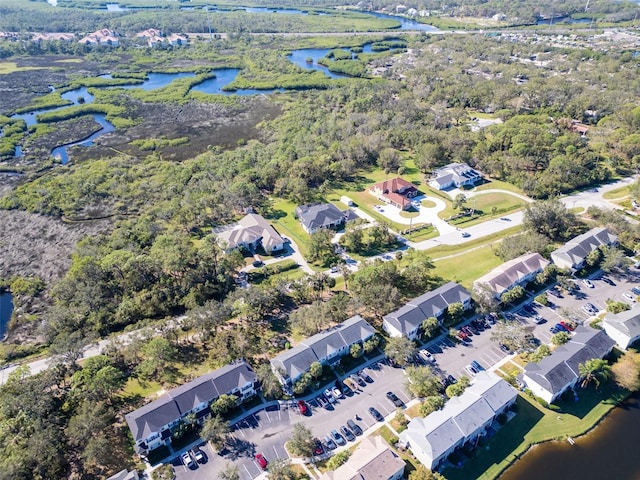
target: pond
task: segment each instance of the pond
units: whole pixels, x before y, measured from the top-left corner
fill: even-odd
[[[12,295],[6,292],[4,293],[0,293],[0,341],[3,340],[7,331],[13,308]]]
[[[434,32],[439,32],[439,29],[431,25],[421,23],[413,19],[409,18],[391,15],[383,13],[375,12],[361,12],[366,13],[379,18],[390,19],[400,22],[399,30],[417,31]]]
[[[567,479],[598,480],[607,478],[618,479],[640,479],[640,461],[638,461],[638,434],[640,430],[640,394],[637,394],[613,410],[591,433],[575,440],[575,445],[570,445],[567,441],[547,443],[534,447],[503,474],[498,480],[563,480]]]

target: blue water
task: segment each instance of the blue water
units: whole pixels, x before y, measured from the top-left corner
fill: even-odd
[[[3,338],[6,333],[13,309],[12,296],[8,293],[2,293],[0,296],[0,342]]]
[[[302,68],[309,70],[315,70],[323,72],[331,78],[342,78],[349,77],[348,75],[339,73],[332,72],[326,67],[324,65],[318,64],[318,60],[326,56],[331,49],[301,49],[292,51],[288,56],[290,61]],[[372,53],[372,44],[368,43],[363,46],[363,53]],[[352,58],[358,54],[352,54]],[[307,61],[311,58],[311,62]],[[348,51],[348,48],[343,50]]]
[[[129,89],[136,88],[141,88],[147,91],[153,90],[165,87],[175,80],[185,78],[195,77],[195,73],[191,72],[183,72],[179,73],[149,73],[143,83],[139,84],[126,85],[116,87],[119,88]],[[110,76],[105,76],[105,78],[110,78]]]
[[[214,71],[216,77],[214,78],[208,79],[192,87],[192,90],[208,94],[237,95],[247,95],[268,94],[276,92],[283,92],[285,89],[268,89],[264,90],[252,89],[240,89],[232,91],[225,91],[223,88],[233,82],[236,78],[240,70],[233,68],[226,69],[218,69]]]
[[[94,145],[94,140],[100,136],[115,131],[115,126],[106,119],[104,114],[95,114],[93,116],[95,121],[100,124],[102,128],[89,136],[81,140],[67,144],[59,146],[53,149],[51,153],[52,156],[60,161],[63,165],[68,163],[69,159],[67,151],[67,148],[75,146],[79,146],[86,147]]]
[[[399,30],[422,31],[429,31],[434,32],[439,31],[439,29],[431,25],[421,23],[409,18],[402,17],[375,12],[363,12],[374,16],[379,18],[390,19],[400,22]]]

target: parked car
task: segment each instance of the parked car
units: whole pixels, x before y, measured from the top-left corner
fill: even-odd
[[[257,268],[263,266],[264,264],[264,262],[260,260],[255,260],[252,262],[252,266]]]
[[[384,422],[384,418],[381,414],[376,408],[372,407],[371,406],[368,410],[368,412],[372,417],[375,421],[377,421]]]
[[[351,430],[345,426],[344,425],[340,427],[340,431],[348,441],[355,441],[355,436]]]
[[[191,450],[191,454],[196,461],[196,462],[201,463],[206,463],[207,459],[206,455],[204,453],[200,448],[199,446],[194,446]]]
[[[434,356],[429,352],[425,349],[421,349],[419,352],[419,356],[426,362],[431,363],[436,363],[436,360]]]
[[[562,330],[556,326],[553,326],[549,328],[549,331],[553,334],[559,333]]]
[[[537,324],[542,324],[546,322],[546,320],[542,317],[540,315],[536,315],[534,318],[534,323]]]
[[[570,330],[560,323],[558,323],[553,326],[559,331],[563,331],[569,333],[570,331]]]
[[[507,345],[503,344],[499,344],[499,348],[504,352],[508,354],[511,354],[512,352],[510,348]]]
[[[457,379],[451,375],[449,375],[446,377],[449,384],[453,384],[457,383]]]
[[[474,366],[476,370],[481,371],[485,370],[483,366],[482,368],[481,364],[475,360],[472,360],[471,365],[473,365]]]
[[[317,399],[318,403],[321,407],[326,408],[328,407],[328,403],[325,396],[324,395],[320,395]]]
[[[336,399],[343,399],[344,397],[344,395],[340,389],[341,388],[335,387],[332,391],[333,394]]]
[[[397,407],[404,407],[404,403],[392,392],[390,391],[386,393],[386,397]]]
[[[321,455],[325,452],[324,451],[322,444],[318,438],[314,439],[314,455],[317,456]]]
[[[574,329],[576,328],[572,325],[566,322],[562,321],[558,322],[566,329],[570,331],[576,330]]]
[[[337,448],[337,446],[336,444],[331,437],[327,435],[327,436],[324,437],[324,441],[326,446],[329,450],[333,450]]]
[[[530,304],[525,304],[522,309],[524,311],[529,314],[535,314],[536,312],[534,307]]]
[[[467,340],[468,338],[468,334],[462,330],[460,330],[459,332],[458,330],[457,337],[461,340]]]
[[[468,336],[473,336],[474,334],[471,329],[467,326],[464,326],[459,329],[466,334]]]
[[[266,470],[268,465],[268,462],[264,456],[263,453],[258,453],[255,455],[255,459],[259,466],[262,470]]]
[[[307,405],[303,400],[299,400],[297,403],[299,411],[301,415],[305,415],[309,414],[309,409]]]
[[[466,368],[465,369],[470,376],[475,376],[478,372],[479,371],[472,366],[473,365],[468,365],[464,367]]]
[[[361,387],[365,387],[366,386],[366,382],[365,381],[361,376],[355,374],[351,374],[349,378],[355,383]]]
[[[194,469],[197,468],[197,463],[195,462],[194,461],[189,453],[190,452],[184,452],[181,456],[182,461],[185,466],[190,469]]]
[[[636,297],[630,293],[628,292],[623,292],[622,295],[624,299],[632,303],[635,303],[636,301]]]
[[[635,295],[640,295],[640,288],[637,287],[633,287],[631,290],[631,292]]]
[[[607,277],[603,277],[602,280],[609,285],[614,286],[616,286],[616,283],[614,281]],[[640,294],[640,289],[639,292],[638,294]]]
[[[470,233],[466,232],[462,232],[462,234],[461,234],[463,238],[467,238],[471,236]]]
[[[325,389],[324,394],[327,399],[330,403],[335,403],[336,401],[336,397],[335,397],[330,389]]]
[[[331,438],[335,441],[337,445],[343,446],[347,444],[344,438],[338,431],[334,429],[334,430],[331,431]]]
[[[589,288],[593,288],[596,286],[588,279],[584,279],[583,278],[582,283]]]
[[[373,383],[373,379],[366,373],[365,374],[364,370],[360,370],[357,375],[367,383]]]
[[[593,315],[597,314],[599,310],[591,303],[587,303],[582,307],[583,311],[584,309],[588,314]]]
[[[354,420],[350,419],[348,420],[347,421],[347,425],[356,436],[358,436],[362,435],[363,431],[361,427],[357,424],[356,424]]]
[[[551,288],[547,290],[548,294],[549,294],[557,298],[561,298],[562,297],[558,290],[554,288]]]

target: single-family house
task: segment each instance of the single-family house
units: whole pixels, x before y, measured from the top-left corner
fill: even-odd
[[[217,237],[225,244],[225,248],[229,250],[237,248],[244,248],[251,252],[255,251],[258,247],[262,247],[268,255],[281,250],[284,248],[285,241],[279,234],[272,225],[267,222],[262,216],[252,213],[247,215],[230,228],[217,234]]]
[[[486,432],[498,415],[504,413],[516,400],[518,391],[494,373],[482,371],[475,376],[473,382],[461,396],[450,399],[442,410],[436,411],[423,418],[415,417],[400,435],[399,440],[401,444],[410,449],[414,456],[429,469],[435,470],[455,451],[466,444],[474,442]]]
[[[463,186],[470,186],[474,185],[483,178],[481,174],[467,164],[465,163],[453,163],[434,170],[431,180],[429,181],[429,185],[438,190],[446,190],[452,188],[459,188]]]
[[[596,227],[581,235],[575,237],[556,250],[551,255],[551,259],[558,267],[573,270],[578,270],[582,268],[587,257],[591,252],[604,245],[609,246],[617,245],[618,241],[618,237],[610,232],[607,228]]]
[[[170,444],[173,429],[188,415],[194,415],[198,421],[203,421],[210,413],[210,404],[223,394],[236,396],[238,404],[254,395],[258,387],[256,375],[250,366],[244,361],[239,361],[202,376],[166,393],[158,399],[124,416],[135,441],[135,450],[144,457],[148,452],[161,446]]]
[[[410,208],[412,204],[411,199],[418,195],[418,190],[412,183],[400,177],[395,177],[375,184],[370,187],[368,191],[380,200],[403,210]]]
[[[499,299],[503,293],[519,285],[523,286],[530,282],[551,263],[542,257],[539,253],[528,253],[506,262],[474,282],[474,290],[481,292],[486,288],[493,292],[496,298]]]
[[[625,349],[640,339],[640,303],[635,303],[631,309],[615,314],[607,314],[602,322],[602,326],[607,335],[613,339],[620,348]]]
[[[271,360],[272,369],[283,384],[293,385],[302,375],[308,371],[312,363],[318,362],[324,365],[335,363],[350,352],[351,345],[362,344],[375,335],[376,330],[358,315],[357,315],[336,326],[323,331],[304,340],[293,348],[286,350]]]
[[[405,336],[413,341],[421,335],[421,325],[426,318],[435,317],[441,321],[451,303],[461,303],[465,310],[471,307],[471,294],[462,286],[454,282],[449,282],[440,287],[411,300],[395,311],[383,316],[383,329],[392,337]]]
[[[322,228],[331,229],[340,229],[349,221],[359,217],[350,209],[343,211],[337,208],[334,204],[328,203],[315,203],[296,207],[295,211],[295,215],[301,223],[305,231],[310,234],[314,233]]]
[[[389,446],[380,435],[365,437],[358,445],[353,453],[346,462],[334,471],[328,471],[321,476],[319,480],[398,480],[402,479],[404,475],[405,463]]]
[[[167,40],[170,45],[175,46],[180,46],[185,45],[189,42],[186,36],[175,33],[173,33],[167,37]]]
[[[162,32],[158,29],[154,28],[150,28],[148,29],[143,31],[136,34],[137,39],[138,38],[149,38],[162,36]]]
[[[579,326],[570,341],[554,350],[552,354],[544,358],[537,363],[530,363],[526,365],[521,381],[536,395],[549,403],[553,402],[566,391],[573,388],[580,380],[579,365],[591,359],[605,357],[612,349],[615,342],[601,330],[597,330],[589,327]]]

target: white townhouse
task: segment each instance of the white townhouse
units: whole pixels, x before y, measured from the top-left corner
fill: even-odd
[[[607,335],[616,342],[619,347],[626,350],[628,347],[640,339],[640,303],[635,303],[631,309],[617,314],[607,314],[602,322],[602,326]]]
[[[578,270],[582,268],[587,257],[591,252],[604,245],[609,246],[618,244],[618,237],[605,228],[598,227],[592,229],[587,232],[572,239],[551,254],[551,259],[558,267],[573,270]]]
[[[527,253],[511,260],[494,269],[490,272],[474,282],[474,290],[481,292],[485,287],[493,292],[495,297],[499,300],[503,293],[517,286],[524,286],[535,279],[537,275],[543,271],[550,263],[538,253]]]

